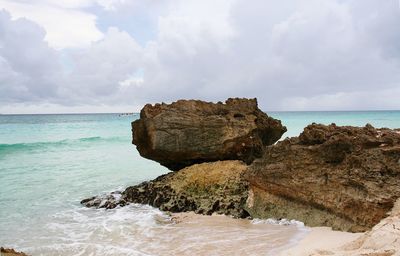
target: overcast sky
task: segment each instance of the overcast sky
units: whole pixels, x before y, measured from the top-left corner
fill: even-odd
[[[222,101],[229,97],[257,97],[261,108],[265,110],[345,110],[400,109],[400,9],[398,0],[296,0],[290,1],[250,0],[23,0],[0,0],[0,113],[115,112],[130,112],[139,110],[144,103],[169,102],[182,98],[192,98],[213,101]]]

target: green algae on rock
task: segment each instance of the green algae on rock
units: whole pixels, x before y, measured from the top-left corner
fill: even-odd
[[[208,163],[197,164],[183,169],[177,172],[172,172],[161,176],[151,181],[144,182],[140,184],[126,188],[124,192],[118,196],[109,195],[104,198],[94,197],[81,201],[87,206],[106,208],[113,208],[119,205],[123,206],[130,203],[148,204],[158,208],[164,211],[175,212],[180,212],[193,211],[200,214],[210,215],[213,213],[223,214],[243,218],[249,216],[244,208],[247,197],[248,186],[243,176],[248,168],[246,164],[240,161],[227,160]]]

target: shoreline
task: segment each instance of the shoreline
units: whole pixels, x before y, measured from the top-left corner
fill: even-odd
[[[275,226],[287,226],[295,228],[287,230],[283,237],[287,240],[283,243],[269,249],[267,255],[292,256],[322,256],[326,255],[347,256],[355,256],[359,255],[370,256],[389,256],[400,255],[400,199],[397,201],[387,217],[382,220],[370,230],[365,232],[354,233],[334,230],[330,227],[310,227],[299,225],[297,221],[276,221],[276,223],[268,219],[260,220],[237,219],[224,215],[220,215],[214,214],[210,216],[199,215],[192,212],[174,213],[171,214],[171,220],[177,225],[184,226],[191,223],[199,222],[199,220],[207,220],[208,225],[213,225],[217,217],[230,225],[238,225],[238,223],[246,223],[251,225],[266,224],[266,228],[270,228]],[[252,255],[266,255],[261,253],[253,252]],[[288,225],[285,223],[292,223]]]
[[[268,255],[291,256],[312,256],[335,255],[359,255],[353,250],[352,245],[369,232],[355,233],[333,230],[329,227],[313,227],[303,226],[298,221],[276,221],[268,219],[253,220],[247,219],[237,219],[230,216],[215,214],[209,216],[205,215],[197,214],[193,212],[183,212],[179,213],[170,213],[171,221],[176,225],[180,227],[189,227],[205,225],[209,225],[218,226],[222,224],[231,225],[236,225],[240,228],[245,222],[248,226],[261,224],[272,225],[267,227],[280,226],[289,226],[294,228],[285,232],[286,241],[275,248],[271,248],[267,253],[253,251],[251,255]],[[387,256],[393,254],[377,254],[380,256]],[[207,253],[213,253],[211,250]]]
[[[400,199],[398,199],[389,213],[387,217],[382,220],[370,230],[362,233],[354,233],[338,231],[334,231],[328,227],[317,227],[311,228],[311,232],[295,246],[282,252],[281,255],[294,256],[311,256],[326,255],[349,256],[363,255],[366,256],[385,256],[400,255]]]
[[[400,241],[400,200],[398,200],[389,215],[369,231],[361,233],[353,233],[333,230],[329,227],[305,227],[301,222],[284,220],[236,218],[221,214],[204,215],[191,212],[169,213],[163,212],[168,215],[167,219],[155,219],[156,223],[167,224],[157,227],[153,230],[163,237],[160,247],[165,254],[159,255],[172,255],[176,254],[183,255],[230,255],[240,252],[240,255],[316,256],[332,255],[339,256],[354,256],[358,255],[371,256],[390,256],[399,255]],[[175,241],[172,248],[167,241],[171,239]],[[155,252],[153,248],[148,248],[150,255]],[[174,234],[172,238],[170,231]],[[149,241],[156,242],[151,239]]]
[[[203,229],[207,231],[208,227],[213,227],[213,231],[217,231],[219,234],[211,234],[204,243],[215,243],[212,241],[228,241],[220,245],[226,248],[223,252],[219,251],[217,255],[231,255],[240,251],[242,255],[278,255],[294,247],[307,237],[308,233],[310,232],[310,228],[304,226],[297,222],[267,220],[249,219],[242,219],[220,214],[205,215],[197,214],[193,212],[183,212],[179,213],[169,213],[171,220],[176,228],[195,229]],[[247,239],[243,237],[230,237],[232,230],[241,231],[237,234],[244,234],[250,230],[258,232],[258,236],[253,235]],[[214,249],[202,251],[198,248],[197,255],[206,255],[210,254],[215,255]],[[246,243],[235,243],[234,241],[239,239]],[[198,247],[205,249],[204,244]],[[186,256],[186,251],[182,253]]]
[[[354,233],[339,231],[335,231],[328,227],[307,227],[310,231],[295,245],[287,249],[282,251],[279,255],[284,256],[293,256],[328,255],[332,255],[331,251],[341,247],[360,238],[364,233]]]

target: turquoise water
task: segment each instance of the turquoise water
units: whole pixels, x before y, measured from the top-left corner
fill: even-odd
[[[130,122],[138,116],[119,116],[115,114],[94,114],[92,115],[16,115],[12,116],[4,115],[0,116],[0,234],[0,243],[35,252],[37,240],[44,239],[43,244],[48,245],[51,239],[45,237],[43,230],[55,232],[51,236],[58,237],[57,232],[65,232],[62,227],[57,227],[48,226],[53,224],[66,225],[60,215],[76,214],[75,209],[80,209],[79,201],[86,197],[114,190],[152,178],[168,171],[156,163],[140,157],[135,148],[131,143]]]
[[[314,123],[330,124],[333,123],[340,125],[365,126],[368,122],[375,127],[400,128],[400,111],[323,111],[312,111],[308,112],[269,112],[270,115],[282,121],[282,123],[289,129],[282,137],[290,137],[299,135],[302,130],[309,124]]]
[[[0,245],[16,248],[37,255],[155,255],[151,248],[164,246],[163,241],[167,244],[171,237],[160,238],[161,231],[170,226],[161,224],[169,218],[154,208],[136,205],[109,211],[83,208],[78,202],[86,197],[112,191],[153,178],[168,171],[155,162],[141,158],[131,142],[131,130],[130,123],[139,116],[120,116],[116,114],[81,114],[79,115],[0,115]],[[272,112],[270,115],[281,120],[288,128],[287,136],[297,136],[306,125],[313,122],[329,124],[333,122],[339,125],[353,125],[362,126],[369,123],[377,127],[400,128],[400,111],[376,111],[374,112]],[[157,246],[148,241],[157,242]]]

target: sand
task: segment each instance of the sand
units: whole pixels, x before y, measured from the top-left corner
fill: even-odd
[[[292,256],[324,256],[328,255],[341,256],[400,256],[400,200],[399,200],[388,217],[384,219],[369,231],[364,233],[355,233],[335,231],[327,227],[320,227],[308,228],[308,233],[299,233],[299,228],[293,227],[283,231],[278,225],[255,226],[248,220],[238,219],[234,219],[224,216],[203,216],[190,213],[174,214],[173,219],[178,227],[183,227],[198,231],[194,236],[210,232],[204,237],[199,245],[199,250],[195,251],[195,255],[207,255],[214,251],[218,255],[269,255]],[[211,241],[217,241],[218,246],[213,248],[206,245]],[[273,242],[271,239],[272,235],[265,231],[269,229],[272,233],[276,233]],[[296,238],[293,245],[293,238],[300,234],[300,239]],[[233,230],[237,232],[233,235],[227,235]],[[220,232],[210,233],[217,228]],[[231,242],[233,238],[237,238],[236,242]],[[246,237],[251,233],[253,237]],[[216,251],[217,248],[221,249]]]
[[[347,256],[354,256],[358,255],[367,256],[400,256],[400,200],[398,200],[387,218],[384,219],[369,231],[364,233],[353,233],[333,231],[329,228],[312,228],[310,233],[295,246],[281,253],[281,255],[311,256],[324,255]]]
[[[270,224],[266,222],[255,223],[247,219],[237,219],[222,215],[205,216],[192,213],[180,213],[176,214],[172,214],[172,218],[175,223],[173,236],[180,239],[174,239],[174,246],[176,249],[165,254],[158,254],[161,255],[227,255],[252,255],[276,255],[290,244],[300,231],[296,225],[282,225]]]
[[[315,228],[310,228],[310,233],[295,246],[281,253],[280,255],[294,256],[317,255],[331,255],[331,251],[346,244],[351,241],[358,239],[364,233],[352,233],[346,232],[334,231],[330,228],[326,227],[317,227]]]

